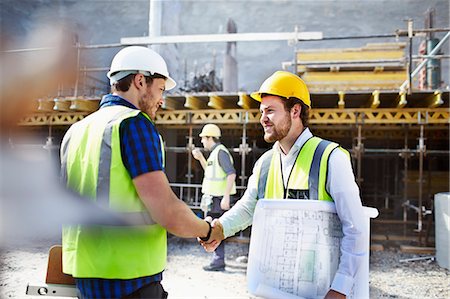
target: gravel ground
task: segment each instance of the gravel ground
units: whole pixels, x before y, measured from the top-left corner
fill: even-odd
[[[163,285],[169,293],[169,298],[253,298],[246,290],[245,264],[237,262],[235,258],[248,254],[248,244],[227,243],[226,253],[227,259],[227,267],[225,272],[204,272],[201,267],[209,262],[210,254],[204,252],[202,248],[193,240],[184,240],[172,237],[169,241],[169,254],[167,268],[164,274]],[[370,298],[450,298],[450,271],[438,266],[435,261],[427,260],[407,262],[400,262],[401,259],[418,257],[418,255],[400,253],[397,249],[390,248],[379,252],[372,252],[370,260]],[[47,251],[50,245],[56,243],[51,241],[41,241],[39,245],[29,246],[23,246],[19,249],[7,249],[3,251],[1,259],[2,265],[0,271],[0,298],[34,298],[24,295],[27,283],[38,285],[42,284],[45,279],[47,256]]]

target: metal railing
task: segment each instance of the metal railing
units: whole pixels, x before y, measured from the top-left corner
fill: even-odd
[[[179,199],[183,201],[192,209],[200,209],[201,198],[202,196],[201,190],[202,186],[201,184],[175,183],[169,183],[172,189]],[[237,196],[241,196],[244,192],[247,186],[236,186],[237,192]]]

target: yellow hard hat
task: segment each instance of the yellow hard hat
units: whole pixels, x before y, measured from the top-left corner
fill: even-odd
[[[251,93],[251,97],[256,100],[261,102],[261,95],[265,93],[282,97],[287,98],[295,97],[301,100],[309,107],[311,107],[311,103],[310,96],[308,89],[305,83],[301,78],[296,75],[286,71],[277,71],[264,81],[259,90],[259,91]]]
[[[221,133],[220,129],[217,125],[213,124],[206,124],[199,135],[201,137],[221,137]]]

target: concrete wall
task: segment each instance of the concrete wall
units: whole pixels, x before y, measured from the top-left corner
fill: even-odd
[[[396,29],[406,29],[405,19],[414,18],[416,28],[423,28],[425,12],[429,8],[436,9],[435,27],[449,27],[449,0],[351,0],[297,1],[277,0],[269,1],[247,0],[235,1],[231,0],[203,1],[168,0],[163,2],[162,34],[204,34],[225,33],[227,19],[231,18],[236,22],[239,33],[252,32],[292,32],[297,25],[300,31],[322,31],[325,37],[342,36],[355,36],[379,34],[393,34]],[[81,44],[101,44],[118,43],[121,37],[148,36],[149,0],[115,1],[30,0],[24,1],[3,0],[1,4],[1,18],[2,32],[14,35],[20,41],[41,19],[52,20],[62,18],[74,22]],[[284,42],[242,42],[237,45],[239,89],[246,91],[257,89],[263,80],[274,71],[281,68],[281,62],[293,60],[295,48]],[[175,79],[182,85],[185,78],[195,71],[199,72],[214,66],[220,76],[226,44],[183,44],[161,47],[162,54],[170,59],[170,69]],[[99,67],[107,67],[117,49],[84,50],[81,62],[82,66]],[[354,40],[302,42],[295,46],[298,48],[358,47],[370,42],[394,41],[390,39],[372,39],[370,40]],[[447,59],[443,65],[443,79],[449,85],[449,63]],[[99,77],[106,81],[105,73],[97,73]],[[417,52],[419,41],[415,40],[414,51]],[[449,55],[448,42],[443,51]]]

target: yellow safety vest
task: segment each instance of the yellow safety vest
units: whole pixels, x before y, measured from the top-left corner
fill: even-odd
[[[233,159],[227,148],[224,145],[220,144],[214,148],[207,160],[207,164],[202,184],[202,193],[214,196],[223,196],[225,193],[227,182],[227,175],[219,164],[218,154],[220,150],[224,150],[228,154],[233,164]],[[236,194],[236,186],[234,181],[232,188],[230,195]]]
[[[129,226],[84,226],[80,225],[64,226],[63,231],[63,272],[78,278],[129,279],[152,275],[162,272],[166,266],[167,244],[166,230],[153,220],[143,204],[137,193],[131,178],[122,161],[119,131],[120,125],[123,120],[137,115],[141,111],[118,105],[102,108],[71,127],[64,138],[61,148],[62,168],[69,188],[102,206],[118,213],[133,224]]]
[[[342,150],[349,156],[348,152],[340,147],[337,143],[332,142],[316,137],[312,137],[305,142],[300,150],[288,179],[287,188],[285,188],[283,178],[280,154],[273,150],[268,151],[261,157],[261,161],[258,173],[258,198],[275,199],[303,199],[333,201],[326,189],[326,182],[329,156],[334,149],[338,148]]]

